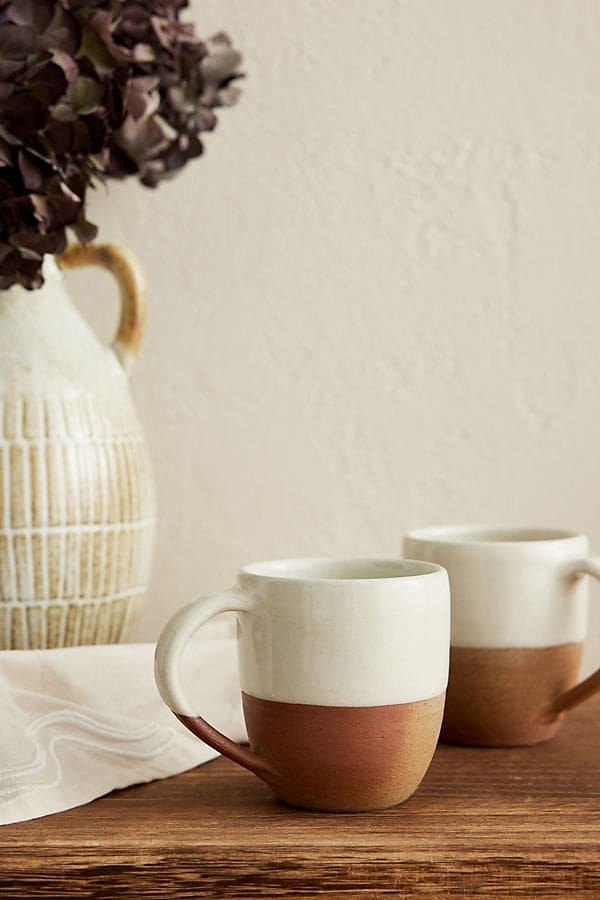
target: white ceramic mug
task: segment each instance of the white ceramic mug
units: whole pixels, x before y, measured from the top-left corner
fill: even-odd
[[[415,558],[436,562],[448,570],[452,595],[451,664],[442,738],[459,743],[500,746],[538,743],[553,736],[564,712],[600,689],[600,672],[577,684],[587,625],[587,573],[600,580],[600,561],[588,557],[588,540],[583,534],[558,530],[488,526],[461,526],[420,529],[409,533],[404,540],[404,552]]]
[[[413,793],[429,766],[439,735],[448,674],[450,597],[446,571],[434,564],[402,560],[325,559],[264,562],[242,567],[235,588],[217,596],[200,599],[178,612],[166,626],[156,647],[156,682],[166,704],[194,734],[268,783],[279,798],[297,806],[330,810],[362,810],[396,805]],[[233,742],[203,720],[178,679],[182,652],[193,634],[213,616],[226,611],[237,612],[241,689],[250,750]]]

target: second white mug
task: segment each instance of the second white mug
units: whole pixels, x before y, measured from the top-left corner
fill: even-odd
[[[600,580],[600,562],[588,556],[588,541],[584,535],[564,530],[494,526],[430,527],[410,532],[404,539],[404,552],[413,558],[435,562],[449,571],[452,600],[451,663],[442,738],[449,741],[479,745],[506,746],[537,743],[553,736],[564,712],[600,689],[600,672],[577,684],[587,625],[587,573]]]

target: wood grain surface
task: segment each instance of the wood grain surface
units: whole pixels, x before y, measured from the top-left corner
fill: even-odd
[[[80,808],[51,817],[0,829],[0,897],[108,898],[283,897],[329,896],[362,897],[410,896],[437,897],[600,897],[600,696],[571,714],[555,738],[547,744],[521,749],[475,749],[441,744],[422,786],[409,801],[395,809],[365,814],[324,814],[291,809],[273,800],[266,785],[223,758],[180,776],[118,792]]]

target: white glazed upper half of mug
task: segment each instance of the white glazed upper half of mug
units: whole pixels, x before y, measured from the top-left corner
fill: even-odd
[[[571,562],[587,557],[589,543],[584,535],[557,529],[507,527],[486,525],[439,527],[420,529],[405,535],[403,551],[414,558],[435,562],[447,569],[450,579],[452,599],[452,645],[463,647],[548,647],[584,640],[587,626],[587,580],[565,574]]]
[[[450,603],[447,575],[440,566],[400,560],[293,560],[252,564],[239,571],[237,591],[248,599],[248,611],[238,614],[240,676],[242,691],[261,699],[328,706],[372,706],[406,703],[437,697],[445,691],[448,678]]]

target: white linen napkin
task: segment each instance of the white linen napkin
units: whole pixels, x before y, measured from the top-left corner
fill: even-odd
[[[3,716],[0,731],[0,826],[62,811],[88,802],[112,790],[173,775],[210,760],[218,754],[187,731],[161,701],[153,680],[153,644],[90,646],[50,650],[0,651],[0,708]],[[198,712],[233,739],[245,741],[234,637],[204,635],[191,643],[183,659],[183,680]]]

